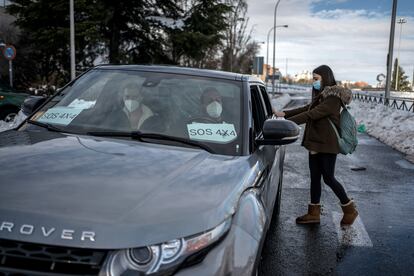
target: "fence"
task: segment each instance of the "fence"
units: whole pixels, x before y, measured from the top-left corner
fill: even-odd
[[[353,99],[358,100],[364,102],[374,103],[381,104],[400,110],[414,112],[414,99],[410,98],[391,97],[387,99],[382,95],[363,94],[357,93],[353,93]]]
[[[274,93],[281,93],[282,91],[282,84],[280,83],[275,83],[275,88]],[[266,84],[267,89],[268,93],[272,94],[272,84],[270,83],[271,84]]]

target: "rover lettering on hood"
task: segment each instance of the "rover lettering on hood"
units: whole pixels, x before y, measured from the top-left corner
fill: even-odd
[[[8,221],[1,221],[0,226],[0,232],[18,233],[22,235],[31,235],[35,233],[35,231],[40,231],[42,236],[46,238],[55,235],[59,235],[60,238],[64,240],[73,240],[78,237],[82,241],[90,241],[95,242],[95,236],[96,236],[95,232],[89,231],[77,231],[70,229],[65,229],[59,230],[54,227],[39,226],[35,226],[30,224],[26,224],[16,225],[15,223]]]

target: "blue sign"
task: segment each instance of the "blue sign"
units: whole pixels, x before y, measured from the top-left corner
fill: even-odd
[[[13,60],[15,58],[16,54],[16,49],[11,45],[7,45],[3,50],[3,54],[6,59],[9,60]]]

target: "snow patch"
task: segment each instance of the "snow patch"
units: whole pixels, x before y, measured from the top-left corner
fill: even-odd
[[[395,109],[379,104],[361,102],[355,99],[350,105],[350,111],[354,116],[358,124],[364,124],[366,128],[367,133],[375,137],[384,143],[408,155],[414,155],[414,113]]]
[[[4,131],[17,127],[22,121],[26,119],[27,116],[21,111],[20,110],[17,116],[16,116],[12,122],[10,122],[0,121],[0,132]]]
[[[271,98],[271,102],[273,106],[276,110],[277,111],[281,111],[291,100],[291,98],[289,94],[283,94],[278,97],[274,98]],[[268,96],[272,97],[271,95]]]

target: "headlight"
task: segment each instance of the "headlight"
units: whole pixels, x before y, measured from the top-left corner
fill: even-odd
[[[144,247],[119,250],[112,253],[104,265],[104,269],[100,275],[105,276],[119,276],[126,272],[139,272],[143,274],[151,274],[163,271],[163,272],[171,270],[172,272],[187,258],[207,248],[219,240],[230,229],[231,221],[231,217],[218,226],[206,232],[185,238],[175,239],[161,244]]]

